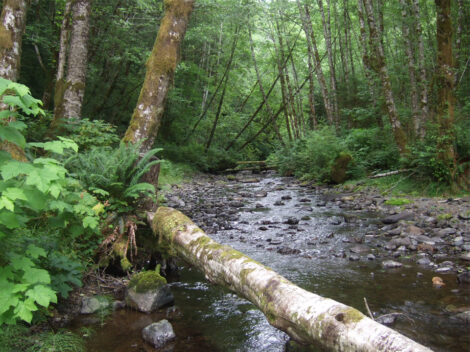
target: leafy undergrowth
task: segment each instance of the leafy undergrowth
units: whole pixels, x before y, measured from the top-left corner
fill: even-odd
[[[399,197],[406,196],[413,196],[417,197],[421,196],[426,197],[460,197],[468,195],[470,193],[460,189],[454,189],[449,185],[436,182],[431,182],[428,180],[423,180],[418,178],[414,178],[412,174],[408,174],[404,174],[392,175],[390,176],[372,179],[367,178],[358,180],[352,180],[345,183],[344,187],[351,190],[358,191],[368,188],[375,188],[383,195]]]
[[[32,334],[30,329],[21,324],[16,325],[4,326],[0,331],[0,352],[24,351],[27,352],[85,352],[85,340],[79,335],[69,331],[61,330],[54,332],[49,331]]]
[[[188,179],[192,176],[198,172],[194,167],[188,164],[174,162],[168,161],[164,161],[161,165],[159,177],[159,188],[164,191],[169,189],[172,185],[181,183]]]

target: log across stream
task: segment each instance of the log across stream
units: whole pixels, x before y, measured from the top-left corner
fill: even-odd
[[[363,298],[367,298],[372,311],[376,316],[394,312],[403,313],[393,328],[436,351],[464,351],[469,349],[468,327],[452,319],[452,308],[469,306],[469,293],[456,284],[455,275],[441,274],[448,286],[438,290],[430,284],[433,272],[403,260],[404,267],[392,270],[383,270],[380,260],[368,261],[363,254],[361,261],[351,261],[340,254],[354,246],[354,239],[377,229],[377,221],[372,214],[345,211],[334,205],[316,206],[324,201],[322,197],[287,180],[274,177],[268,177],[256,182],[245,183],[217,180],[211,184],[199,182],[186,186],[175,192],[179,199],[169,198],[169,203],[178,206],[219,242],[230,245],[268,266],[307,290],[340,301],[365,313]],[[180,277],[171,284],[177,307],[148,316],[126,311],[116,312],[105,328],[99,330],[89,351],[128,351],[132,345],[140,346],[140,327],[153,319],[170,318],[179,337],[172,351],[284,351],[289,336],[269,325],[262,313],[252,304],[228,291],[206,281],[198,271],[181,263]],[[289,224],[290,216],[300,220],[298,224]],[[281,198],[284,205],[273,205]]]

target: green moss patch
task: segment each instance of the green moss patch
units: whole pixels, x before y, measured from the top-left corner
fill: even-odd
[[[133,276],[129,284],[129,288],[134,288],[136,292],[140,293],[160,288],[167,283],[166,279],[159,274],[159,268],[157,267],[158,270],[152,271],[144,271],[137,274]]]

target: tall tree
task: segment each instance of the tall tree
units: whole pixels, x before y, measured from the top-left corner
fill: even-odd
[[[25,30],[26,22],[26,14],[31,0],[4,0],[0,21],[0,77],[13,81],[17,81],[19,74],[22,46],[22,37]]]
[[[359,2],[363,1],[363,3],[368,23],[371,47],[375,57],[375,61],[373,66],[377,72],[381,80],[384,97],[390,122],[394,136],[395,142],[401,153],[406,153],[406,136],[399,120],[392,89],[386,61],[384,49],[382,43],[382,34],[383,30],[380,30],[380,24],[377,26],[371,0],[359,0]]]
[[[194,0],[165,0],[165,13],[160,25],[157,37],[153,48],[147,63],[147,69],[144,82],[129,126],[122,141],[134,143],[142,141],[141,148],[141,152],[145,152],[151,149],[156,138],[163,114],[168,92],[173,81],[175,71],[179,58],[180,45],[184,37],[189,19],[191,13],[193,9]]]
[[[439,160],[449,169],[450,177],[455,180],[456,166],[456,154],[453,144],[454,139],[453,135],[454,111],[455,100],[454,95],[454,85],[455,81],[454,74],[452,46],[452,37],[453,33],[451,15],[451,0],[435,0],[436,7],[437,39],[437,81],[438,85],[436,113],[439,130],[438,146],[437,147]]]
[[[55,99],[54,119],[52,125],[53,128],[57,127],[63,119],[80,118],[85,90],[88,56],[89,21],[91,9],[92,0],[76,0],[71,2],[71,12],[72,18],[70,32],[70,39],[67,62],[67,73],[64,83],[59,79],[63,77],[63,68],[64,62],[59,62]],[[61,44],[67,45],[67,38],[69,29],[65,17],[64,18],[63,26],[61,36]],[[63,53],[64,47],[61,47],[59,51]],[[67,14],[67,3],[65,13]]]

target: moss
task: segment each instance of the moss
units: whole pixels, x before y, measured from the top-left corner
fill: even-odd
[[[444,220],[449,220],[453,218],[453,215],[449,213],[442,213],[444,214],[440,214],[437,216],[437,220],[443,221]]]
[[[339,183],[343,183],[347,178],[347,169],[349,164],[352,160],[352,156],[350,154],[342,152],[334,161],[331,170],[330,176],[332,181],[339,184]]]
[[[120,263],[121,267],[123,271],[128,271],[132,268],[132,264],[130,262],[127,258],[121,258]]]
[[[350,307],[343,312],[344,316],[343,320],[345,324],[354,323],[356,323],[362,320],[365,316],[358,310],[354,308]]]
[[[412,201],[406,198],[391,198],[384,203],[388,205],[398,206],[403,205],[410,204]]]
[[[6,29],[2,24],[0,27],[0,46],[1,48],[10,49],[13,47],[13,42],[11,34],[11,32]]]
[[[167,283],[166,279],[159,274],[159,267],[157,267],[155,271],[144,271],[134,275],[131,280],[129,284],[129,288],[134,288],[136,292],[140,293],[155,289],[157,289],[161,287]]]

